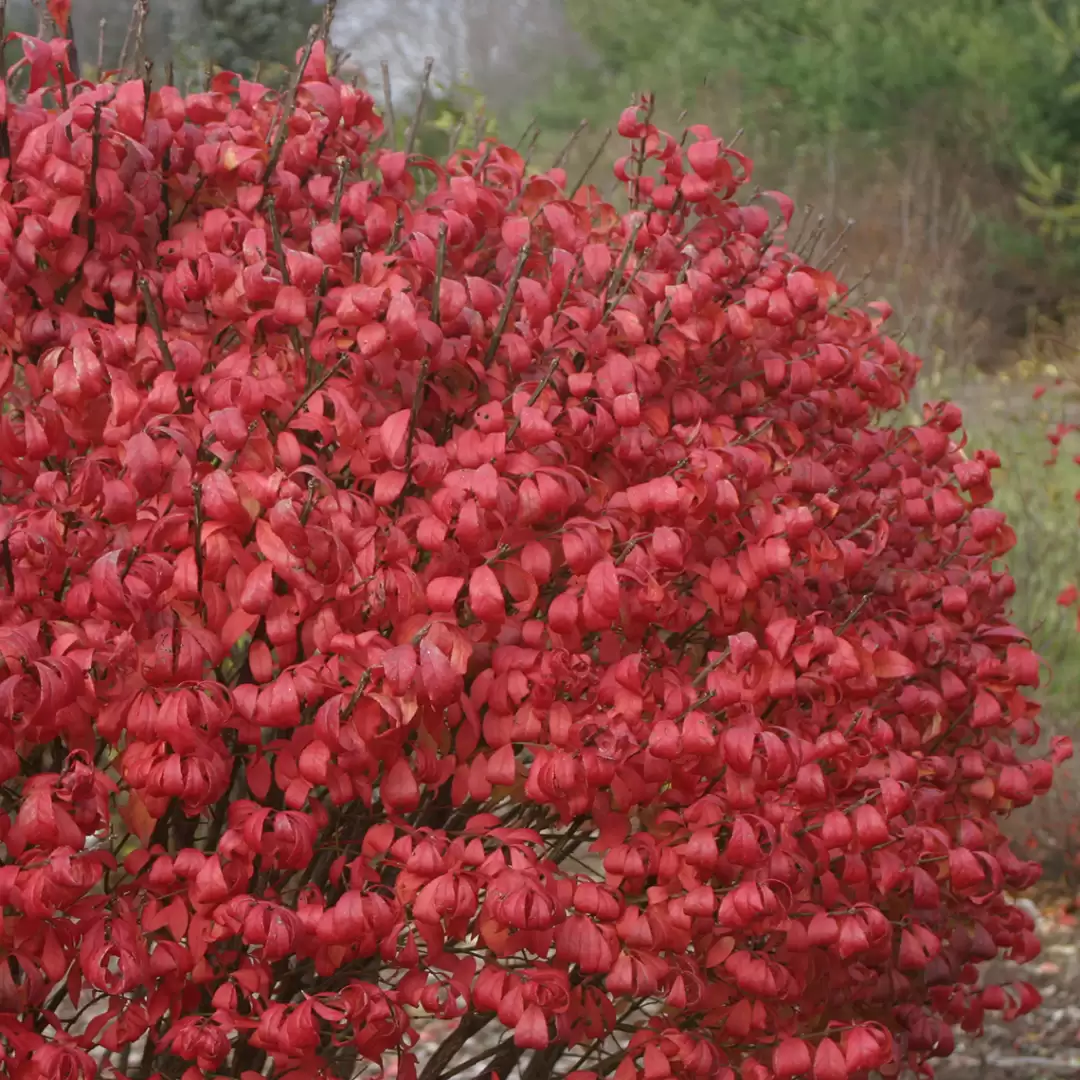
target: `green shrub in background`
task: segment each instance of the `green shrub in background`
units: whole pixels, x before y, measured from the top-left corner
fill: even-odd
[[[415,142],[415,149],[426,156],[445,159],[464,143],[479,145],[483,139],[496,136],[497,124],[488,107],[485,97],[466,83],[437,88],[430,105],[424,111]],[[407,133],[401,134],[407,139]]]
[[[672,85],[655,89],[683,89],[730,74],[736,76],[747,105],[767,107],[776,122],[809,136],[827,130],[891,132],[921,109],[946,140],[960,133],[982,140],[986,154],[1004,168],[1015,168],[1017,148],[1038,152],[1080,146],[1080,118],[1060,100],[1060,72],[1048,61],[1046,28],[1025,0],[916,0],[884,9],[878,0],[777,0],[759,7],[730,0],[674,0],[659,6],[641,0],[567,0],[568,13],[599,59],[589,77],[629,85],[643,74]]]
[[[1020,153],[1026,174],[1024,190],[1019,202],[1022,208],[1054,242],[1075,248],[1080,232],[1080,157],[1075,142],[1061,147],[1056,158],[1047,154],[1037,159],[1033,153]],[[1033,0],[1033,10],[1044,33],[1051,69],[1057,79],[1059,105],[1075,117],[1080,117],[1080,4],[1075,0],[1059,0],[1052,4],[1045,0]]]
[[[1080,76],[1075,50],[1066,58],[1050,30],[1079,0],[1043,0],[1042,12],[1026,0],[915,0],[883,6],[879,0],[773,0],[767,5],[748,5],[737,0],[669,0],[661,6],[646,0],[566,0],[568,15],[593,52],[594,63],[564,70],[536,112],[543,127],[567,131],[582,118],[606,114],[645,81],[666,101],[686,107],[706,83],[750,126],[782,136],[785,144],[814,145],[841,132],[866,150],[891,151],[915,128],[963,161],[966,167],[995,179],[1007,191],[1019,192],[1025,177],[1024,161],[1080,164],[1080,106],[1062,96],[1062,85]],[[987,208],[979,225],[987,244],[1005,257],[1039,265],[1053,257],[1065,274],[1080,268],[1069,244],[1060,252],[1048,241],[1035,244],[1020,234],[1010,197],[1004,208]]]
[[[321,20],[323,5],[312,0],[198,0],[203,23],[199,28],[203,48],[208,59],[219,68],[234,71],[250,79],[259,71],[265,79],[267,71],[279,66],[284,70],[294,63],[297,50],[303,46],[311,25]]]

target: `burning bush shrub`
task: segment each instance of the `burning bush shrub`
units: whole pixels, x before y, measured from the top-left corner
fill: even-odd
[[[262,1077],[456,1076],[841,1079],[917,1066],[951,1048],[951,1024],[977,1030],[985,1009],[1023,1011],[1035,1001],[1029,987],[978,987],[977,964],[1003,951],[1023,960],[1038,952],[1029,917],[1006,900],[1039,873],[1009,851],[994,819],[1047,790],[1053,765],[1015,753],[1036,740],[1038,660],[1005,616],[1012,580],[994,564],[1010,547],[1011,530],[990,504],[993,453],[963,454],[958,410],[943,404],[904,430],[881,423],[912,387],[918,362],[883,333],[884,307],[855,310],[830,272],[807,265],[782,241],[793,209],[778,193],[741,202],[751,163],[699,125],[681,142],[651,125],[647,100],[621,117],[626,213],[556,170],[531,176],[517,152],[491,142],[438,162],[378,147],[383,127],[369,96],[327,75],[322,42],[308,46],[285,96],[225,73],[190,97],[143,80],[78,81],[63,43],[20,38],[28,90],[5,101],[0,219],[0,771],[2,802],[0,1061],[18,1079]]]

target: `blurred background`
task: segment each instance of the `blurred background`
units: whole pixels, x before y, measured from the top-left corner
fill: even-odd
[[[638,91],[657,94],[656,122],[678,133],[686,123],[705,123],[753,157],[760,187],[786,189],[801,207],[793,232],[841,271],[863,301],[887,296],[896,310],[892,331],[925,360],[914,418],[925,400],[949,396],[963,405],[972,446],[993,447],[1005,461],[996,486],[1019,539],[1008,564],[1017,581],[1014,620],[1030,633],[1047,663],[1046,732],[1080,735],[1080,641],[1076,606],[1058,605],[1060,591],[1080,578],[1079,439],[1068,431],[1080,418],[1080,0],[646,0],[338,0],[332,35],[336,68],[384,102],[388,83],[401,139],[423,93],[416,148],[434,155],[491,133],[520,148],[539,169],[562,161],[573,180],[592,163],[591,179],[604,190],[617,149],[604,134]],[[130,0],[73,0],[72,25],[84,74],[126,66],[144,52],[181,87],[198,88],[216,66],[282,86],[310,25],[323,18],[323,4],[303,0],[154,0],[139,34]],[[1016,842],[1043,860],[1047,881],[1030,903],[1044,933],[1046,953],[1034,976],[1047,1002],[1028,1022],[996,1028],[974,1049],[963,1045],[945,1075],[1080,1076],[1080,971],[1077,963],[1076,896],[1080,886],[1080,811],[1075,769],[1040,807],[1016,816]],[[43,1],[7,0],[8,30],[49,29]]]

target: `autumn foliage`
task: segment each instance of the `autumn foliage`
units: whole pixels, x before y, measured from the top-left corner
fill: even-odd
[[[1037,741],[1038,660],[1005,615],[1013,583],[998,563],[1013,535],[990,501],[993,453],[964,454],[957,408],[934,405],[915,428],[889,424],[917,376],[918,361],[883,333],[884,305],[857,311],[832,273],[807,265],[783,243],[793,207],[781,194],[748,197],[751,163],[699,125],[681,141],[651,126],[647,99],[620,118],[627,211],[491,142],[439,163],[381,147],[383,124],[367,94],[328,76],[321,41],[308,48],[285,95],[226,74],[192,96],[139,79],[76,80],[63,43],[20,38],[0,140],[0,820],[0,1072],[17,1080],[414,1077],[830,1080],[894,1074],[951,1050],[953,1025],[976,1031],[987,1009],[1021,1013],[1038,1000],[1030,986],[980,986],[979,962],[1037,955],[1031,918],[1008,901],[1039,874],[1009,850],[997,821],[1049,789],[1052,761],[1017,754]]]

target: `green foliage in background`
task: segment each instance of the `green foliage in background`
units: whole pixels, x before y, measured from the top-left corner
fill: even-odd
[[[872,152],[888,152],[917,130],[1008,189],[1019,194],[1030,162],[1062,162],[1065,169],[1080,165],[1080,17],[1080,0],[1027,0],[911,0],[883,5],[879,0],[772,0],[767,4],[717,0],[566,0],[568,16],[594,52],[596,62],[563,71],[550,97],[537,107],[541,125],[567,132],[584,115],[595,120],[626,103],[633,91],[645,84],[677,109],[691,106],[703,88],[748,127],[778,137],[785,146],[813,146],[840,135]],[[1037,266],[1050,260],[1054,236],[1041,240],[1011,213],[996,218],[987,211],[979,226],[989,249]],[[1050,30],[1060,24],[1078,30],[1064,45]]]
[[[414,150],[418,153],[444,161],[460,145],[478,146],[483,139],[495,136],[497,125],[484,96],[469,85],[463,83],[448,87],[438,86],[425,107],[414,144]],[[403,146],[407,137],[407,130],[401,130],[396,141]]]
[[[250,79],[258,70],[264,80],[274,67],[292,68],[297,50],[303,47],[310,27],[321,20],[322,4],[309,0],[198,0],[202,21],[198,28],[202,47],[209,62],[222,69],[234,71]]]
[[[1023,153],[1020,158],[1026,174],[1023,192],[1019,200],[1021,207],[1055,243],[1075,246],[1080,230],[1080,156],[1075,145],[1062,147],[1055,158],[1046,153],[1038,160],[1032,153]],[[1047,45],[1046,55],[1058,83],[1059,104],[1080,118],[1080,4],[1074,0],[1059,0],[1052,4],[1044,0],[1033,0],[1033,9]]]
[[[879,0],[775,0],[764,6],[738,0],[670,0],[661,5],[642,0],[566,0],[569,14],[600,60],[584,77],[614,87],[636,85],[645,76],[659,90],[686,92],[703,83],[733,79],[748,108],[766,107],[775,122],[804,135],[834,130],[888,133],[917,112],[936,125],[943,140],[960,132],[982,142],[986,152],[1002,166],[1015,167],[1017,149],[1042,150],[1080,144],[1080,117],[1060,99],[1060,73],[1048,62],[1046,32],[1027,0],[914,0],[883,6]]]

